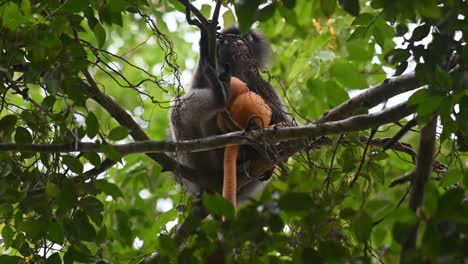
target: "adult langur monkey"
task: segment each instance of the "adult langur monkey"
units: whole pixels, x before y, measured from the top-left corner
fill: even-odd
[[[230,86],[230,80],[237,80],[229,76],[236,77],[246,83],[250,90],[260,97],[271,110],[271,121],[265,120],[261,127],[279,123],[291,123],[286,115],[279,95],[269,82],[263,79],[258,72],[258,67],[264,67],[268,63],[270,52],[270,46],[262,34],[255,30],[249,32],[243,35],[237,28],[230,28],[219,33],[217,53],[217,71],[209,64],[208,55],[208,37],[206,32],[201,31],[199,61],[192,80],[191,89],[180,99],[178,104],[173,107],[170,114],[171,123],[170,132],[172,139],[176,141],[196,139],[223,133],[217,126],[217,113],[226,110],[232,97]],[[219,181],[223,178],[224,148],[199,152],[187,152],[181,151],[176,153],[175,158],[178,162],[197,171],[204,178],[199,181]],[[259,159],[260,154],[246,146],[240,146],[240,156],[237,159],[237,174],[249,175],[252,179],[243,185],[237,187],[237,198],[244,199],[252,196],[262,190],[267,183],[258,179],[269,180],[274,168],[261,175],[251,175],[246,164]],[[176,176],[191,194],[199,195],[202,190],[196,181],[187,181],[180,172],[174,171]],[[230,70],[226,72],[224,65],[228,65]],[[231,196],[230,201],[236,201]]]

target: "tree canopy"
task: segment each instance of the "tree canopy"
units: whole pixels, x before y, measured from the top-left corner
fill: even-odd
[[[0,263],[219,263],[462,263],[468,261],[468,203],[466,187],[468,183],[468,74],[468,4],[466,0],[240,0],[211,1],[165,0],[5,0],[0,5]],[[167,138],[168,113],[176,98],[187,90],[197,60],[199,29],[187,21],[187,8],[194,21],[203,22],[217,17],[216,4],[221,4],[220,27],[236,25],[244,32],[255,26],[271,41],[274,56],[269,69],[259,70],[278,90],[298,126],[245,132],[241,131],[189,142],[172,142]],[[180,150],[193,151],[218,148],[234,143],[247,144],[253,141],[274,144],[300,140],[301,144],[283,157],[266,189],[236,210],[216,192],[216,180],[200,183],[208,191],[199,199],[189,196],[172,175],[173,170],[185,170],[189,176],[195,173],[172,158]]]

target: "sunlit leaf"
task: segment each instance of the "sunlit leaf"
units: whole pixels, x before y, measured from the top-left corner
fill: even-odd
[[[203,204],[206,208],[209,211],[217,215],[226,217],[228,220],[233,218],[234,216],[234,208],[229,201],[218,195],[212,195],[204,192],[203,197]]]
[[[122,140],[128,136],[128,129],[124,127],[120,126],[113,129],[109,132],[109,139],[110,139],[114,141]]]

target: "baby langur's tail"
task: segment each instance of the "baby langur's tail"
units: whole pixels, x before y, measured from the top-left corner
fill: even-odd
[[[257,94],[249,90],[245,83],[235,77],[231,77],[230,84],[230,88],[232,97],[228,106],[228,111],[233,119],[241,128],[246,129],[252,121],[260,128],[268,127],[270,123],[272,111],[271,110],[263,99]],[[239,151],[239,145],[230,145],[225,147],[224,159],[223,197],[230,201],[236,208],[237,184],[237,178],[236,163]]]
[[[232,203],[233,206],[236,207],[237,187],[237,169],[236,167],[239,150],[239,145],[230,145],[226,147],[224,153],[224,170],[223,193],[223,197]]]

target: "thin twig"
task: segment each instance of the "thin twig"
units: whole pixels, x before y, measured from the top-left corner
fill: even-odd
[[[334,165],[335,158],[338,148],[339,144],[341,141],[343,137],[343,134],[340,134],[334,145],[332,152],[332,156],[326,179],[325,178],[326,186],[326,191],[328,192],[330,184],[331,184],[331,175]]]
[[[350,187],[354,187],[353,186],[358,179],[364,163],[370,143],[375,135],[377,131],[377,129],[372,129],[369,137],[367,142],[366,143],[362,157],[362,158],[357,171],[351,182]]]

